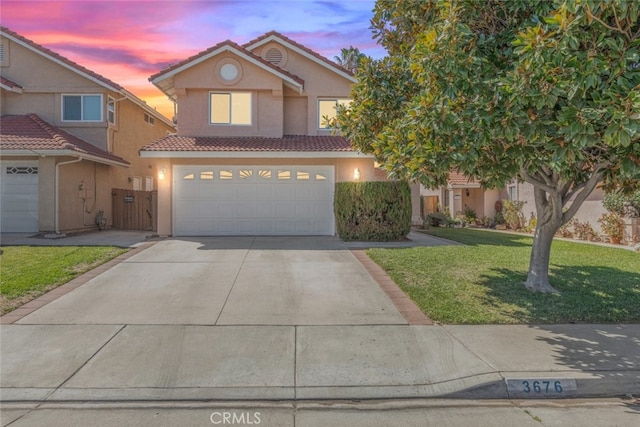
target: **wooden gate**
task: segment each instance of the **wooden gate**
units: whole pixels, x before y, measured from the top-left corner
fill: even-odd
[[[139,191],[123,189],[112,189],[112,224],[113,228],[125,230],[157,230],[157,191]]]

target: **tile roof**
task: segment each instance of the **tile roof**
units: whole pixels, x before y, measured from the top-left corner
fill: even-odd
[[[24,88],[20,85],[8,79],[3,76],[0,76],[0,84],[1,84],[11,89],[22,89]]]
[[[254,54],[242,46],[230,40],[226,40],[184,60],[172,65],[149,77],[149,80],[152,81],[179,68],[213,52],[225,46],[231,47],[247,55],[252,59],[265,65],[275,71],[289,77],[301,85],[304,85],[304,80],[297,76],[273,64]]]
[[[74,62],[55,52],[38,44],[11,30],[3,26],[0,26],[1,31],[15,38],[46,55],[50,56],[63,63],[83,73],[88,75],[101,82],[118,90],[124,89],[123,87],[107,78]]]
[[[191,137],[172,134],[143,147],[140,151],[184,151],[217,152],[353,152],[354,150],[347,139],[339,136],[320,136],[286,135],[282,138],[244,137]]]
[[[271,31],[250,41],[244,44],[243,47],[247,48],[268,38],[273,36],[279,38],[288,43],[304,51],[309,54],[333,67],[338,69],[343,72],[351,76],[354,76],[353,72],[345,68],[333,61],[306,47],[287,37],[276,31]]]
[[[86,155],[102,159],[111,163],[115,162],[124,165],[129,165],[128,161],[107,152],[71,134],[48,123],[35,114],[27,115],[3,115],[0,120],[0,147],[1,151],[18,150],[37,151],[39,155],[43,152],[64,150],[76,153],[81,156]]]
[[[458,172],[450,172],[447,180],[449,185],[476,185],[479,183],[473,179],[469,178],[463,174],[462,174]]]

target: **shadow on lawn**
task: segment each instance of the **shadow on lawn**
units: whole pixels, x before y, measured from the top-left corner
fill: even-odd
[[[560,292],[556,294],[545,294],[533,293],[523,288],[527,273],[499,268],[492,269],[487,273],[482,275],[480,284],[488,288],[485,298],[487,305],[509,304],[514,310],[513,317],[524,323],[595,323],[640,322],[640,274],[610,267],[596,266],[560,266],[556,265],[551,268],[551,284]]]

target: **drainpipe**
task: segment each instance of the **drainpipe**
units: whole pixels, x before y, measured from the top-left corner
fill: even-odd
[[[81,162],[82,158],[79,157],[74,160],[63,162],[57,163],[55,167],[55,195],[54,204],[55,226],[55,233],[60,235],[59,224],[59,167],[65,165]]]

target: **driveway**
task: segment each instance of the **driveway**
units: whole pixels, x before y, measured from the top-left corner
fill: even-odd
[[[113,325],[131,324],[166,325],[351,325],[406,324],[405,320],[378,285],[340,239],[333,237],[207,237],[201,238],[180,238],[165,240],[117,265],[79,288],[23,318],[16,324]]]

